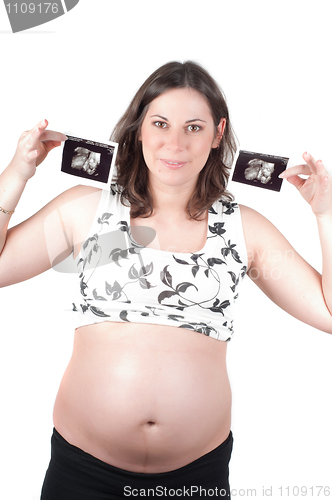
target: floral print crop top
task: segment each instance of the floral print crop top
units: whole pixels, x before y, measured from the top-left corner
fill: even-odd
[[[110,191],[103,190],[94,221],[88,236],[83,245],[77,262],[79,286],[78,300],[73,303],[73,309],[75,313],[75,327],[106,321],[159,324],[192,330],[221,341],[229,341],[233,334],[234,304],[238,294],[238,288],[247,271],[247,253],[243,233],[239,206],[235,203],[220,201],[215,202],[208,212],[208,230],[206,242],[201,251],[194,253],[176,253],[153,249],[136,242],[131,233],[130,222],[130,207],[120,203],[118,187],[112,185]],[[153,229],[142,228],[147,246],[154,236]]]

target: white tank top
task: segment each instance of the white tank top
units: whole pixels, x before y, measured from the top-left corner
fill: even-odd
[[[110,191],[104,190],[89,234],[82,247],[78,260],[79,295],[73,306],[75,313],[75,327],[107,321],[158,324],[193,330],[218,340],[229,341],[233,335],[234,303],[238,295],[238,286],[246,274],[247,266],[247,253],[243,233],[239,206],[235,203],[220,201],[215,202],[208,212],[208,229],[206,242],[202,250],[195,253],[178,253],[152,249],[139,244],[133,239],[130,228],[130,207],[122,204],[116,187],[112,186]],[[153,230],[148,228],[138,228],[143,231],[142,236],[151,241],[155,234]]]

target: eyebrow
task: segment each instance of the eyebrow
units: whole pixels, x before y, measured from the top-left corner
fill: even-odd
[[[184,123],[187,123],[185,124],[198,121],[206,123],[206,121],[199,118],[194,118],[196,119],[192,119],[188,120]],[[167,121],[169,120],[165,117],[161,115],[156,114],[154,115],[149,116],[152,117],[158,117],[166,121]]]

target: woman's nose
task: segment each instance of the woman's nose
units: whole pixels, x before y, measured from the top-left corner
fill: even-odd
[[[167,145],[168,149],[171,149],[176,151],[180,151],[185,149],[186,147],[186,138],[184,133],[183,130],[175,129],[169,131],[167,135]]]

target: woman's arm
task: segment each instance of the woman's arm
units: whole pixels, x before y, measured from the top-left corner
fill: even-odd
[[[100,198],[100,190],[86,186],[77,186],[66,191],[57,197],[30,218],[7,231],[10,215],[0,211],[0,287],[7,286],[33,277],[49,269],[58,255],[63,259],[72,253],[74,245],[83,241]],[[37,166],[46,156],[50,150],[59,145],[66,136],[56,132],[46,131],[47,124],[46,120],[32,130],[23,134],[20,139],[14,158],[10,164],[0,177],[0,207],[8,212],[14,210],[28,181],[34,174]]]
[[[330,216],[317,216],[317,221],[321,245],[322,251],[323,262],[322,277],[322,286],[325,299],[328,308],[332,315],[332,215]]]
[[[248,249],[249,263],[248,275],[261,289],[267,296],[283,309],[300,320],[320,330],[332,333],[332,267],[331,263],[332,251],[332,180],[320,161],[316,163],[310,156],[305,156],[307,164],[291,168],[283,173],[283,177],[287,179],[298,188],[302,195],[310,204],[317,218],[323,257],[323,271],[322,276],[300,256],[278,230],[266,219],[262,215],[247,207],[241,207],[245,237]],[[301,174],[310,175],[306,180],[297,176]]]
[[[285,171],[280,176],[286,179],[297,188],[302,196],[310,205],[316,217],[321,245],[323,261],[322,278],[322,286],[325,300],[331,314],[332,314],[332,219],[332,179],[321,161],[315,161],[310,154],[306,153],[302,156],[306,162],[306,164],[293,167]],[[299,176],[301,175],[308,175],[306,179]]]
[[[58,146],[66,139],[65,135],[60,133],[46,130],[48,122],[44,120],[31,130],[23,133],[19,139],[17,148],[14,156],[10,164],[0,176],[0,254],[5,244],[7,231],[11,216],[17,205],[29,179],[34,176],[37,167],[46,157],[49,151]]]

